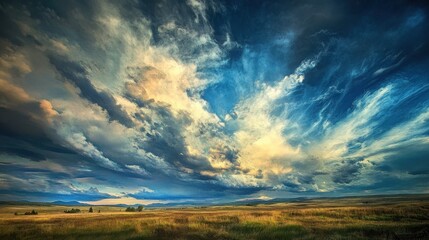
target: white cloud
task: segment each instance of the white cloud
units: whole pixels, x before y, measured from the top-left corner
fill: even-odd
[[[270,197],[265,195],[260,195],[262,196],[248,198],[244,198],[236,200],[237,201],[239,202],[246,201],[263,200],[266,201],[273,199],[273,198]]]
[[[338,159],[348,152],[351,143],[355,140],[370,135],[378,122],[372,121],[374,117],[382,111],[386,106],[390,104],[392,100],[389,95],[392,90],[392,86],[389,85],[380,89],[374,93],[365,95],[364,97],[355,104],[355,109],[349,115],[339,122],[329,127],[320,142],[310,151],[320,159],[329,161]]]
[[[131,197],[121,197],[119,198],[108,198],[100,200],[94,201],[80,201],[83,203],[94,205],[112,205],[121,204],[134,205],[136,204],[147,205],[155,203],[168,203],[168,201],[154,200],[144,200],[138,199]]]
[[[238,160],[240,167],[247,173],[242,173],[238,175],[232,175],[228,177],[223,176],[218,177],[228,185],[237,186],[241,185],[254,186],[266,186],[274,184],[268,176],[273,175],[283,176],[293,171],[291,163],[302,158],[302,156],[300,148],[293,147],[288,143],[288,139],[282,134],[287,124],[290,124],[284,115],[275,117],[271,115],[273,104],[279,99],[284,98],[293,92],[295,88],[301,84],[304,79],[304,75],[293,74],[285,77],[280,81],[271,86],[263,84],[254,96],[247,98],[242,101],[235,107],[236,119],[227,118],[228,124],[234,123],[238,126],[238,130],[234,134],[233,139],[235,144],[238,148],[240,153]],[[304,61],[298,68],[296,72],[302,72],[309,68],[316,67],[316,62]]]
[[[149,174],[146,170],[137,165],[125,165],[126,167],[130,169],[134,172],[141,175],[148,176]]]
[[[121,170],[119,166],[114,162],[104,156],[102,152],[97,149],[93,144],[87,141],[85,136],[81,133],[67,133],[67,135],[65,139],[72,147],[87,156],[99,162],[102,166],[110,168],[114,170],[120,171]]]

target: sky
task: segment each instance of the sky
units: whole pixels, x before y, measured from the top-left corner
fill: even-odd
[[[15,1],[0,2],[0,201],[78,201],[96,204],[141,204],[179,202],[216,203],[254,199],[414,193],[429,193],[429,8],[425,1],[345,1],[339,0],[307,1],[168,0],[150,1]]]

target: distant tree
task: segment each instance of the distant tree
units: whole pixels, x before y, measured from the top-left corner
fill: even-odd
[[[31,212],[25,212],[24,215],[36,215],[39,213],[37,212],[33,209]]]
[[[68,213],[80,213],[80,209],[76,209],[72,208],[71,210],[66,210],[63,212]]]
[[[91,213],[93,213],[93,208],[91,206],[89,209],[90,214]]]
[[[127,207],[125,211],[128,212],[134,212],[137,210],[133,207]]]
[[[139,205],[137,208],[138,213],[139,212],[143,212],[141,211],[145,208],[143,206]]]
[[[100,211],[102,210],[98,210],[98,213],[102,212]]]

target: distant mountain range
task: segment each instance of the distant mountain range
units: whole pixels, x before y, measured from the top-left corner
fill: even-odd
[[[55,201],[50,203],[53,205],[68,206],[90,206],[90,204],[82,203],[78,201]]]
[[[252,206],[260,204],[273,204],[282,203],[305,202],[311,202],[316,203],[321,200],[326,201],[356,201],[356,203],[369,204],[378,202],[382,199],[402,199],[405,201],[411,199],[429,200],[429,194],[398,194],[396,195],[381,195],[359,196],[326,197],[308,198],[310,197],[286,198],[262,199],[252,199],[239,201],[220,203],[197,202],[193,201],[183,202],[156,203],[145,205],[145,208],[167,208],[190,207],[226,206]],[[18,205],[41,206],[50,206],[54,205],[59,206],[91,206],[90,204],[82,203],[78,201],[65,201],[43,202],[15,201],[0,201],[0,205]],[[128,204],[117,204],[108,206],[125,207],[136,207],[141,204],[126,205]]]

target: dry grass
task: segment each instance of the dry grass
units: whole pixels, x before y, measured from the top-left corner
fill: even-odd
[[[429,202],[425,201],[390,202],[372,204],[313,201],[305,203],[295,203],[253,206],[240,206],[155,210],[145,210],[140,213],[127,213],[119,208],[111,207],[101,207],[101,213],[97,213],[100,207],[94,207],[94,213],[62,214],[67,207],[4,206],[0,208],[0,239],[244,239],[248,240],[255,239],[385,239],[387,231],[393,231],[397,233],[410,233],[429,227]],[[22,212],[34,209],[40,212],[37,216],[12,215],[15,211]],[[84,211],[88,207],[79,207]]]

